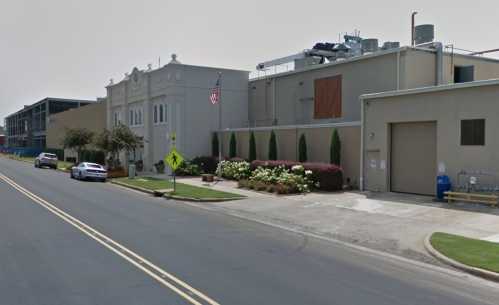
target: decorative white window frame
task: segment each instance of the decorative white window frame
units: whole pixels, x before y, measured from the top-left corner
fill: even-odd
[[[122,122],[121,117],[121,110],[114,110],[113,113],[113,126],[117,126]]]
[[[168,103],[166,102],[157,102],[153,104],[153,124],[157,126],[158,125],[164,125],[168,124]],[[156,110],[157,117],[154,116],[155,112]]]
[[[144,118],[143,105],[135,105],[129,107],[129,117],[128,122],[130,127],[140,127],[144,125]]]

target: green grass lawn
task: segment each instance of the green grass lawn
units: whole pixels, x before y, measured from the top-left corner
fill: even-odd
[[[484,269],[495,272],[499,272],[499,243],[488,242],[445,233],[436,232],[431,237],[430,241],[432,246],[437,250],[446,256],[459,262],[467,265]]]
[[[187,184],[180,183],[176,182],[176,192],[171,194],[186,197],[201,199],[213,198],[218,199],[242,198],[243,196],[236,194],[225,192],[218,191],[203,187],[192,186]],[[173,189],[173,182],[166,180],[157,178],[147,177],[139,177],[134,179],[124,178],[118,178],[114,180],[117,181],[134,186],[136,186],[151,190]]]

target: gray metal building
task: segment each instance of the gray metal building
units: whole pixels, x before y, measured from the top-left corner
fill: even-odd
[[[359,183],[361,107],[359,97],[364,94],[392,91],[495,78],[499,77],[499,60],[482,57],[439,51],[431,45],[424,47],[399,47],[367,53],[337,60],[327,63],[312,62],[308,65],[303,65],[292,71],[251,79],[249,85],[248,120],[242,123],[243,127],[225,130],[225,151],[228,151],[228,140],[231,132],[236,133],[239,157],[248,158],[247,142],[251,131],[255,132],[257,144],[257,158],[266,160],[269,135],[272,129],[277,133],[278,151],[278,159],[298,160],[298,140],[301,134],[305,134],[307,139],[309,160],[316,162],[329,162],[329,146],[332,129],[338,129],[342,143],[342,158],[341,162],[346,178]]]
[[[363,186],[366,190],[377,191],[387,191],[433,195],[436,191],[436,175],[441,174],[448,175],[455,189],[466,189],[469,176],[476,176],[477,182],[476,189],[482,191],[499,191],[499,142],[496,133],[499,128],[497,117],[499,110],[499,79],[470,82],[373,94],[362,96],[363,113],[362,168]]]
[[[31,105],[27,106],[13,114],[9,115],[5,120],[6,136],[6,147],[23,147],[46,148],[46,134],[47,126],[50,124],[49,115],[65,111],[69,109],[75,108],[95,102],[94,100],[84,100],[57,98],[48,97]]]

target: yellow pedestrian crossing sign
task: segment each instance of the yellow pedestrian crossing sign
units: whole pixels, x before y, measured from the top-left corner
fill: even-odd
[[[165,157],[164,161],[175,171],[181,164],[184,160],[184,159],[180,153],[174,148],[172,148],[169,154]]]

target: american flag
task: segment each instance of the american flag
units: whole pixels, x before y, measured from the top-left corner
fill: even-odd
[[[220,87],[219,83],[220,79],[218,79],[215,87],[213,88],[212,89],[210,95],[210,100],[213,105],[214,105],[218,103],[220,98]]]

